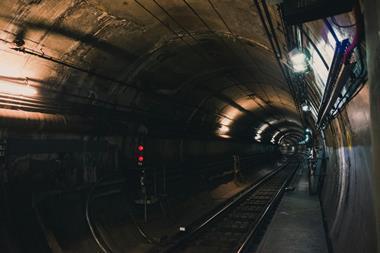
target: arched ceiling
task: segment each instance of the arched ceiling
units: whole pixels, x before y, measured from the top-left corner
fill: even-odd
[[[0,5],[0,80],[36,86],[39,94],[32,100],[39,104],[38,108],[17,106],[19,110],[34,110],[51,113],[81,114],[85,117],[116,117],[121,122],[133,121],[133,116],[151,128],[159,125],[162,130],[169,125],[183,129],[217,133],[221,136],[248,136],[252,138],[262,124],[269,123],[272,135],[276,130],[284,131],[287,122],[299,121],[297,110],[273,53],[253,1],[249,0],[49,0],[1,0]],[[269,122],[286,122],[279,128]]]

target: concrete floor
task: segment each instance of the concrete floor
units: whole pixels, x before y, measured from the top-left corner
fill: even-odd
[[[257,253],[327,253],[328,251],[325,234],[323,226],[321,210],[320,204],[318,196],[310,196],[308,190],[308,180],[307,169],[303,168],[298,171],[292,183],[295,187],[295,192],[286,192],[258,248]]]

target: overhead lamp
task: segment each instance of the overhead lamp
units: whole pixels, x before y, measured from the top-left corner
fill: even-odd
[[[13,95],[30,96],[35,96],[37,93],[37,89],[31,86],[23,84],[19,84],[1,80],[0,83],[0,93],[4,93]]]
[[[304,53],[307,51],[304,52],[297,48],[294,48],[294,49],[290,51],[288,55],[292,68],[295,73],[303,73],[307,71],[309,66],[308,65],[308,61],[309,59],[308,54]]]

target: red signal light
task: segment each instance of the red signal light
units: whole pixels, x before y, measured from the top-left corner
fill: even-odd
[[[139,144],[138,149],[140,152],[144,150],[144,146],[140,145]]]
[[[141,162],[145,159],[144,158],[143,156],[139,156],[138,159],[139,162]]]

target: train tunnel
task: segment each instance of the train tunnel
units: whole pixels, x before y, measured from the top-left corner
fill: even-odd
[[[378,252],[380,221],[380,162],[379,69],[380,3],[376,0],[111,0],[0,0],[0,251],[6,253],[37,252],[41,253],[198,252],[304,252],[337,253]]]

